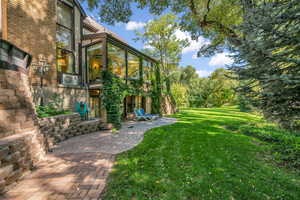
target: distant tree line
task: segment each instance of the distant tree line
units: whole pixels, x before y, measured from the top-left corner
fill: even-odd
[[[190,66],[178,68],[178,75],[174,77],[172,88],[172,92],[176,101],[178,107],[220,107],[226,105],[232,105],[237,104],[237,96],[235,90],[237,85],[237,81],[230,79],[231,72],[223,68],[216,69],[210,76],[203,78],[198,76],[194,67]]]

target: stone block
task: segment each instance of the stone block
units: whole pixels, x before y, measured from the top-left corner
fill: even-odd
[[[15,90],[11,89],[0,89],[0,96],[15,96]]]
[[[16,152],[12,154],[11,157],[11,161],[15,163],[19,163],[18,162],[21,157],[21,153],[20,152]]]
[[[3,188],[6,184],[6,183],[3,177],[0,177],[0,192],[2,187]]]
[[[6,177],[6,184],[10,184],[16,182],[22,175],[23,170],[19,169],[17,170],[16,170],[12,172],[11,173],[7,179]]]
[[[9,151],[9,147],[5,146],[7,147],[0,147],[0,160],[4,159],[7,155],[8,157]]]
[[[23,129],[30,128],[34,127],[34,122],[32,121],[28,121],[21,123],[21,128]]]
[[[9,176],[10,176],[13,171],[13,165],[7,165],[7,166],[0,168],[0,176],[1,178],[5,178]]]

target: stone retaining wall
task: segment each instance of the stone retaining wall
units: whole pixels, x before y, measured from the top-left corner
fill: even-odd
[[[37,135],[33,133],[27,133],[25,134],[20,134],[8,137],[0,140],[0,193],[5,192],[11,186],[27,172],[29,172],[37,162],[35,157],[36,151],[41,150],[33,148],[40,145],[34,141],[38,141],[34,138]]]
[[[46,144],[48,149],[50,149],[55,145],[60,142],[72,137],[76,136],[90,133],[95,132],[100,130],[101,126],[100,119],[93,120],[89,121],[81,121],[80,115],[76,113],[71,114],[63,115],[62,115],[41,119],[39,123],[40,123],[40,130],[41,132],[44,136],[46,140]]]

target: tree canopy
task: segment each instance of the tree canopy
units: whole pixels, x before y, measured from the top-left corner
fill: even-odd
[[[243,11],[241,2],[248,2],[248,4],[259,0],[163,0],[165,1],[157,0],[120,0],[116,1],[106,0],[81,0],[83,1],[87,1],[90,9],[98,10],[98,13],[102,21],[109,24],[113,24],[117,22],[128,22],[132,14],[132,3],[136,3],[137,7],[142,9],[147,8],[151,13],[159,16],[166,10],[173,12],[177,16],[179,17],[179,26],[181,30],[189,32],[193,39],[197,40],[199,36],[203,36],[211,40],[211,44],[204,46],[201,50],[202,53],[206,55],[217,51],[221,51],[223,46],[229,40],[238,43],[240,33],[235,27],[243,21]]]

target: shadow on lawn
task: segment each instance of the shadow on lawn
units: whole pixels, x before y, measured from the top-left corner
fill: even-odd
[[[237,127],[242,125],[255,118],[255,116],[243,116],[237,117],[232,113],[238,110],[227,112],[223,115],[219,112],[214,113],[214,109],[207,114],[205,109],[193,109],[189,112],[184,110],[180,113],[173,115],[178,119],[178,123],[150,130],[145,136],[144,141],[135,148],[118,156],[117,163],[114,171],[110,177],[108,191],[104,199],[185,199],[187,200],[194,199],[296,199],[300,194],[299,177],[297,177],[258,159],[258,155],[265,149],[251,142],[253,138],[242,134],[233,132],[224,126],[231,124]]]

